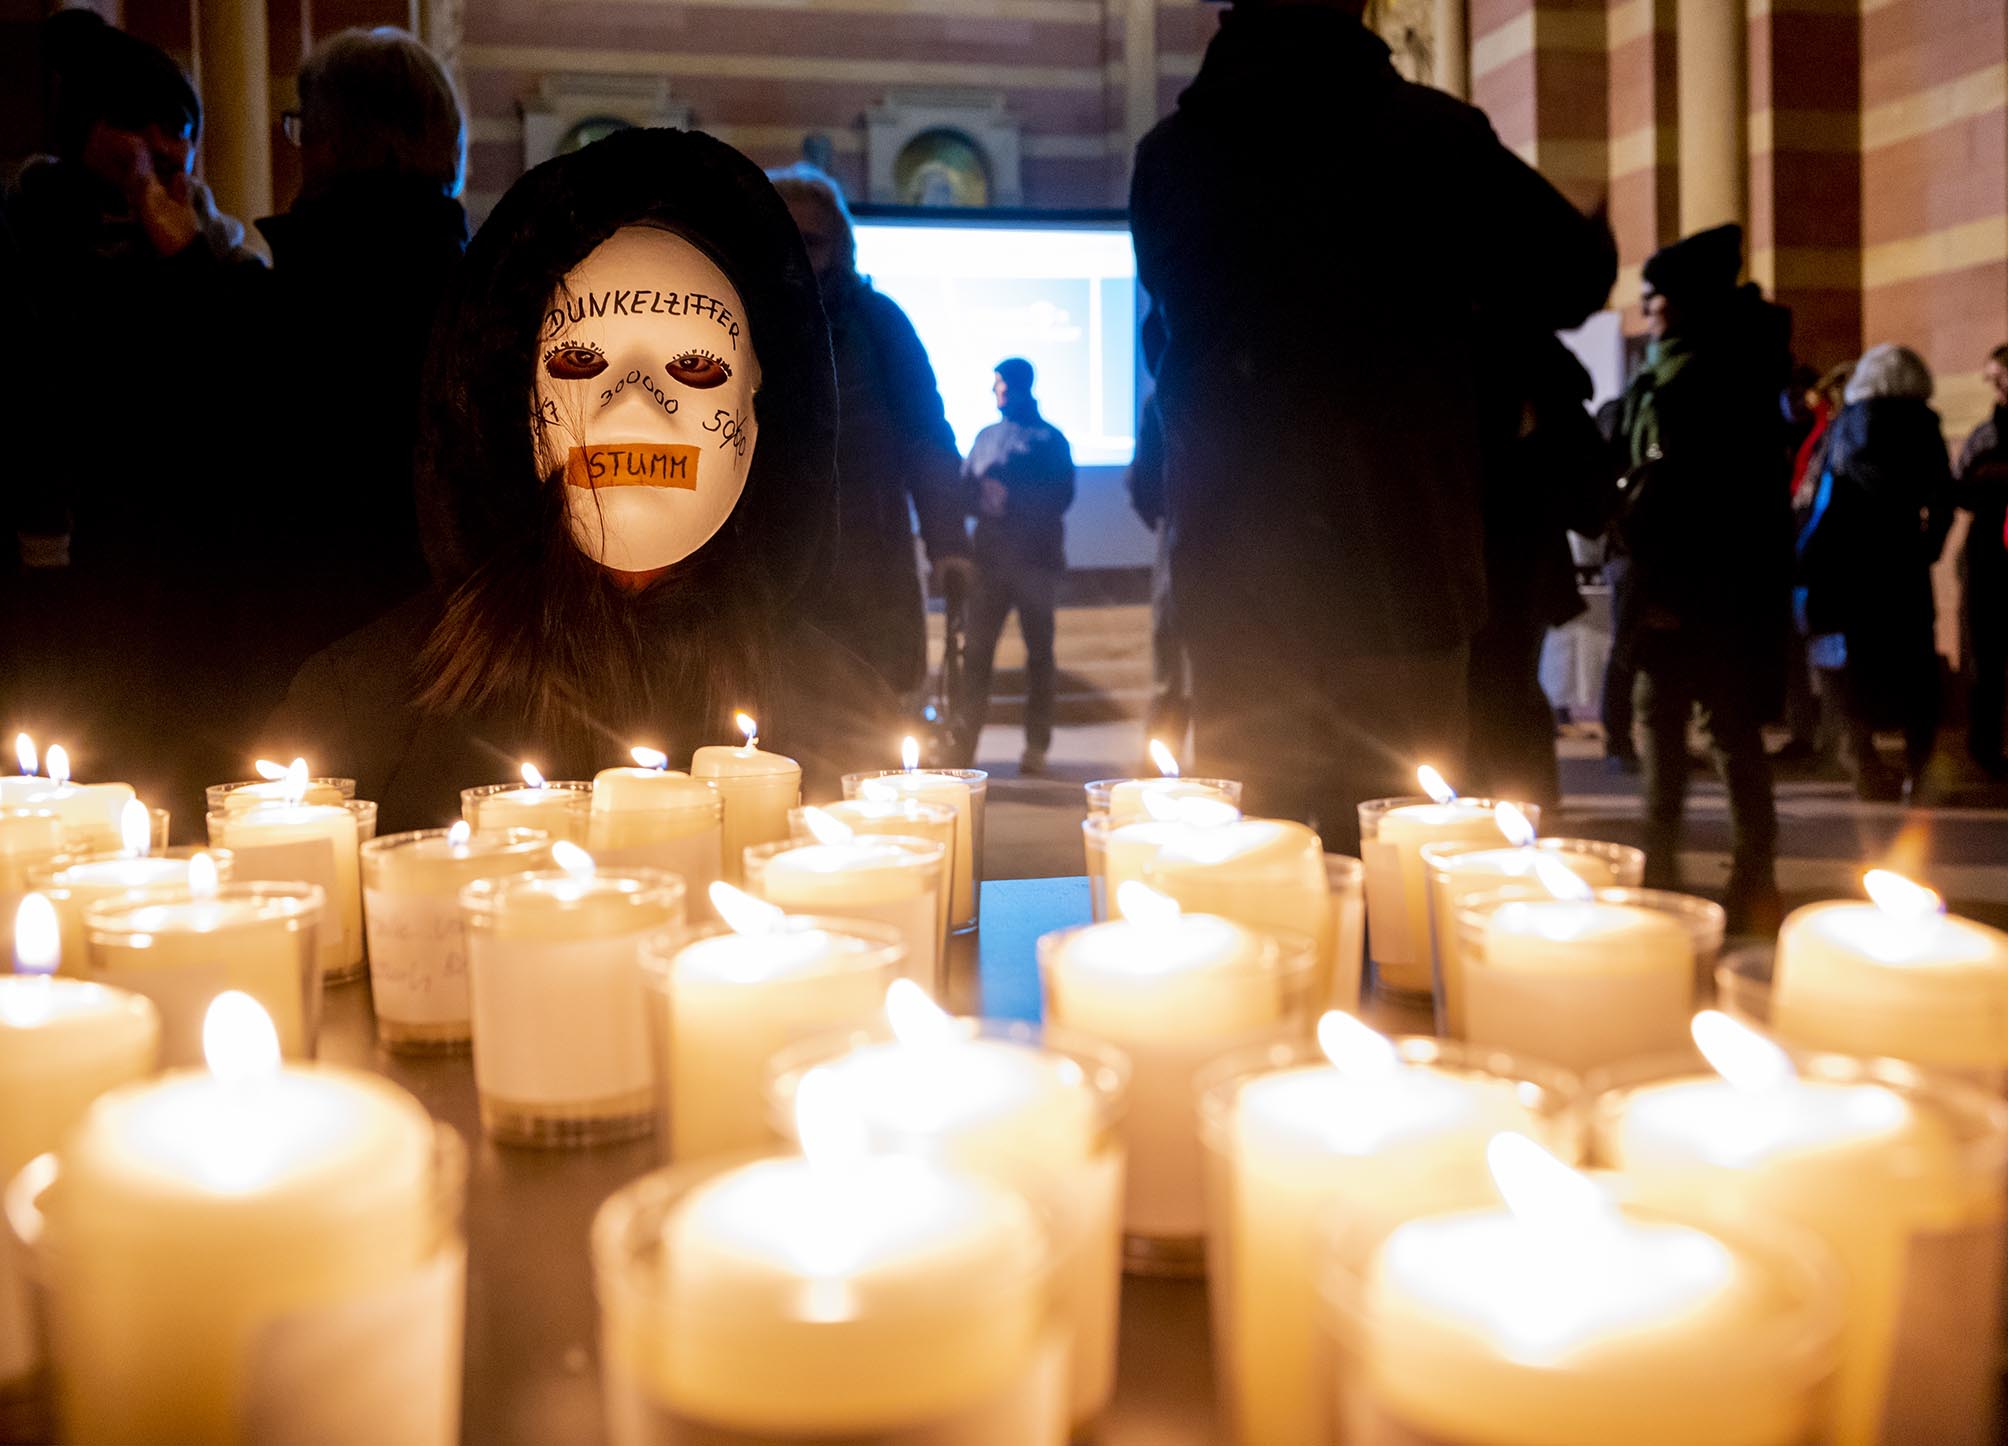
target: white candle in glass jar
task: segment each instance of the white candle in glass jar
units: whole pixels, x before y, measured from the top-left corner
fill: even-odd
[[[1290,820],[1241,818],[1214,826],[1182,830],[1152,853],[1145,869],[1145,882],[1178,902],[1186,912],[1226,917],[1253,928],[1285,929],[1312,940],[1317,947],[1319,973],[1312,992],[1322,1000],[1347,991],[1345,981],[1332,978],[1337,958],[1334,912],[1322,843],[1314,830]],[[1351,980],[1351,997],[1358,998],[1358,979]]]
[[[956,815],[949,911],[954,927],[961,927],[977,917],[977,819],[975,797],[969,783],[949,773],[911,767],[899,773],[888,773],[868,778],[859,785],[859,798],[882,802],[907,800],[950,809]]]
[[[553,841],[564,841],[583,846],[587,837],[592,784],[578,781],[547,781],[533,764],[521,764],[523,785],[492,785],[462,790],[462,819],[477,831],[496,831],[514,828],[537,829],[549,835]]]
[[[102,904],[152,902],[181,896],[190,889],[193,857],[135,857],[123,854],[86,857],[73,862],[60,858],[35,875],[34,883],[54,904],[61,931],[63,957],[69,973],[87,973],[88,939],[86,920],[89,910]],[[206,851],[215,881],[230,882],[235,864],[228,850]]]
[[[789,913],[858,919],[886,924],[898,930],[908,950],[902,972],[932,994],[939,994],[945,985],[939,905],[944,863],[942,848],[931,841],[869,835],[844,842],[786,844],[751,850],[746,865],[748,891]]]
[[[220,785],[213,804],[223,812],[236,813],[269,806],[298,804],[340,807],[353,797],[353,782],[328,779],[306,779],[303,786],[286,778],[260,780],[227,787]],[[351,784],[345,792],[343,782]]]
[[[328,899],[320,937],[323,981],[347,979],[364,969],[365,954],[359,850],[359,826],[365,817],[373,828],[375,804],[273,806],[232,813],[212,813],[208,819],[210,844],[231,851],[236,879],[243,881],[302,881],[320,886]]]
[[[1112,826],[1118,826],[1163,816],[1161,806],[1186,799],[1207,799],[1238,808],[1237,799],[1212,782],[1174,777],[1163,777],[1154,779],[1125,779],[1117,782],[1109,792],[1108,813]]]
[[[684,880],[689,899],[702,901],[710,884],[722,877],[723,799],[713,787],[684,773],[644,766],[603,769],[594,778],[586,841],[590,852],[604,867],[649,867],[671,872]]]
[[[1936,895],[1879,870],[1869,877],[1885,902],[1828,901],[1794,910],[1780,931],[1773,977],[1772,1023],[1781,1035],[1814,1047],[1848,1053],[1895,1057],[1938,1067],[2008,1068],[2008,934],[1973,921],[1945,914]]]
[[[121,821],[126,804],[135,799],[134,789],[127,783],[76,784],[70,781],[68,759],[60,746],[51,746],[46,759],[47,777],[0,778],[0,809],[50,810],[58,815],[71,848],[80,852],[113,851],[122,845]]]
[[[717,791],[724,804],[722,855],[723,878],[735,884],[743,879],[744,849],[759,844],[784,840],[789,837],[788,813],[800,803],[802,770],[797,760],[757,748],[757,722],[742,712],[736,719],[747,740],[742,746],[711,745],[698,748],[693,754],[690,773]]]
[[[393,1350],[403,1371],[392,1414],[374,1423],[375,1440],[435,1441],[452,1434],[458,1401],[458,1262],[429,1287],[436,1301],[416,1332],[378,1311],[368,1335],[342,1320],[346,1308],[366,1309],[409,1284],[438,1250],[442,1231],[435,1129],[418,1101],[377,1076],[330,1066],[280,1066],[272,1037],[222,1040],[211,1014],[212,1071],[178,1071],[101,1096],[60,1150],[60,1174],[43,1203],[40,1252],[53,1306],[53,1346],[65,1438],[86,1441],[238,1441],[286,1438],[285,1423],[339,1417],[327,1404],[372,1378],[345,1345],[379,1358]]]
[[[852,834],[874,836],[887,835],[931,840],[942,845],[944,861],[944,882],[940,892],[940,932],[945,941],[951,925],[950,915],[958,859],[957,846],[959,816],[954,809],[907,798],[873,800],[856,798],[824,805],[821,811]],[[797,838],[815,838],[805,819],[807,810],[797,810],[791,817],[791,826]]]
[[[10,808],[0,811],[0,965],[12,965],[15,915],[28,888],[31,874],[55,861],[64,851],[65,837],[61,817],[51,809]]]
[[[1362,841],[1369,945],[1380,987],[1421,996],[1433,992],[1426,875],[1419,853],[1424,844],[1499,841],[1505,839],[1490,801],[1462,799],[1449,792],[1431,769],[1428,779],[1445,796],[1390,807],[1379,813],[1375,825]],[[1539,813],[1529,805],[1523,812],[1531,816]]]

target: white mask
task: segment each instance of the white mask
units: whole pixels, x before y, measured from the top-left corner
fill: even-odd
[[[549,301],[535,356],[533,436],[543,474],[563,470],[569,524],[578,547],[610,569],[640,573],[674,564],[702,547],[723,525],[744,490],[758,432],[752,405],[761,375],[737,289],[706,255],[684,238],[656,227],[630,226],[615,232],[571,271]]]

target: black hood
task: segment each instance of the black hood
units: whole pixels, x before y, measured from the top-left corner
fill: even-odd
[[[433,344],[417,460],[417,490],[427,557],[438,584],[449,592],[501,558],[540,555],[559,539],[569,548],[561,480],[539,474],[530,427],[536,343],[552,291],[592,250],[623,226],[652,223],[676,231],[709,253],[740,291],[763,378],[754,402],[759,435],[744,493],[720,532],[672,570],[673,591],[688,596],[728,577],[741,593],[753,569],[768,604],[779,606],[800,591],[834,524],[837,402],[832,356],[817,287],[793,220],[758,166],[704,133],[635,128],[539,165],[513,184],[473,239],[446,299]]]

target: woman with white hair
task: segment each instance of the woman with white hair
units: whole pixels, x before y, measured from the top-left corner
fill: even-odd
[[[1940,717],[1940,682],[1930,570],[1942,550],[1953,516],[1952,481],[1940,420],[1929,404],[1935,384],[1923,359],[1906,347],[1884,343],[1865,352],[1846,385],[1843,410],[1832,424],[1813,505],[1799,535],[1798,608],[1823,696],[1837,718],[1842,755],[1861,797],[1917,801],[1933,748]],[[1900,728],[1906,741],[1901,773],[1880,757],[1873,742],[1876,730]]]

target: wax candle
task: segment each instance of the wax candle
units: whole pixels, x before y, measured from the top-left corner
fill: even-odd
[[[1657,890],[1595,889],[1556,863],[1544,886],[1580,894],[1570,898],[1522,898],[1523,889],[1470,896],[1459,914],[1468,1039],[1548,1060],[1579,1072],[1684,1047],[1698,981],[1704,980],[1720,945],[1724,921],[1719,905]]]
[[[893,1038],[853,1032],[804,1043],[775,1059],[771,1110],[775,1119],[792,1123],[794,1094],[811,1069],[837,1079],[875,1149],[926,1154],[990,1178],[1040,1204],[1051,1224],[1058,1261],[1056,1280],[1072,1329],[1069,1378],[1070,1416],[1077,1433],[1092,1423],[1106,1405],[1113,1387],[1121,1268],[1122,1147],[1112,1123],[1122,1114],[1129,1064],[1119,1052],[1054,1030],[1040,1036],[1025,1026],[952,1019],[909,984],[888,991],[885,1012]]]
[[[208,786],[206,793],[206,812],[235,812],[276,804],[343,805],[355,797],[355,781],[347,778],[313,778],[305,760],[296,758],[288,768],[262,758],[256,764],[257,779]]]
[[[2002,1166],[2008,1108],[1975,1092],[1894,1068],[1830,1057],[1794,1058],[1725,1016],[1710,1012],[1694,1018],[1694,1037],[1705,1053],[1641,1067],[1596,1103],[1599,1154],[1624,1174],[1633,1198],[1659,1205],[1753,1211],[1792,1221],[1819,1234],[1846,1270],[1847,1312],[1831,1439],[1845,1446],[1874,1442],[1978,1443],[1992,1440],[2001,1282]]]
[[[1530,824],[1515,838],[1514,829],[1526,821],[1512,804],[1501,804],[1497,818],[1513,846],[1502,848],[1490,843],[1435,843],[1422,846],[1420,857],[1426,878],[1439,1032],[1454,1038],[1466,1038],[1464,962],[1456,915],[1468,897],[1517,885],[1530,885],[1543,892],[1535,865],[1543,854],[1593,887],[1637,887],[1643,875],[1644,855],[1639,849],[1588,840],[1557,838],[1536,841]]]
[[[748,892],[791,913],[857,919],[891,925],[907,945],[903,973],[934,995],[941,996],[946,988],[946,962],[939,924],[945,860],[943,846],[930,840],[881,835],[840,837],[849,831],[842,824],[827,820],[832,842],[782,842],[748,848],[744,866]]]
[[[1335,978],[1337,955],[1333,906],[1322,844],[1317,834],[1302,824],[1287,820],[1241,819],[1214,827],[1182,831],[1151,853],[1145,868],[1145,882],[1177,901],[1185,911],[1228,917],[1251,927],[1287,930],[1314,940],[1319,954],[1313,998],[1358,998],[1359,977]]]
[[[1781,929],[1773,978],[1772,1021],[1779,1034],[1812,1047],[1856,1054],[1889,1056],[1940,1067],[2008,1069],[2008,934],[1970,920],[1946,915],[1938,895],[1885,871],[1872,871],[1865,880],[1875,902],[1823,902],[1794,910]]]
[[[1340,1440],[1454,1441],[1472,1446],[1545,1446],[1622,1442],[1629,1446],[1795,1446],[1819,1438],[1818,1395],[1829,1366],[1836,1315],[1829,1262],[1799,1253],[1793,1239],[1618,1207],[1590,1180],[1567,1169],[1522,1135],[1499,1135],[1488,1152],[1506,1207],[1430,1215],[1398,1225],[1355,1271],[1338,1271],[1340,1366],[1337,1387]]]
[[[112,902],[143,903],[180,897],[189,890],[192,868],[208,868],[216,882],[230,882],[234,876],[234,861],[228,850],[183,848],[162,856],[136,857],[129,853],[58,857],[32,872],[30,882],[53,903],[59,923],[66,973],[86,974],[88,963],[87,912],[98,905]],[[210,861],[202,867],[192,864],[198,852]]]
[[[822,810],[828,817],[854,834],[908,837],[935,841],[943,847],[945,883],[939,894],[939,929],[945,946],[950,924],[959,814],[951,808],[903,797],[886,800],[848,799],[826,805]],[[791,836],[801,841],[817,837],[808,827],[807,810],[797,809],[790,814]]]
[[[1388,1040],[1346,1015],[1331,1012],[1319,1024],[1321,1046],[1279,1045],[1219,1062],[1205,1073],[1200,1099],[1201,1131],[1208,1159],[1208,1258],[1216,1369],[1233,1438],[1245,1446],[1315,1446],[1324,1441],[1326,1391],[1318,1366],[1318,1278],[1311,1268],[1336,1220],[1381,1234],[1418,1215],[1489,1204],[1495,1199],[1484,1152],[1492,1136],[1507,1129],[1534,1135],[1572,1156],[1577,1083],[1566,1074],[1431,1039]]]
[[[317,1043],[321,985],[317,936],[326,906],[324,892],[315,884],[239,881],[208,892],[135,905],[114,899],[86,911],[90,977],[147,996],[162,1019],[162,1061],[165,1066],[199,1064],[203,1059],[201,1029],[209,1005],[218,994],[233,990],[251,995],[272,1020],[286,1059],[312,1059]]]
[[[951,861],[953,873],[949,911],[952,930],[962,931],[976,926],[979,915],[987,773],[976,769],[920,769],[918,740],[908,737],[902,745],[903,769],[845,775],[842,781],[845,798],[881,802],[911,800],[948,808],[957,815],[956,836]]]
[[[1207,1061],[1238,1048],[1281,1036],[1302,1023],[1316,955],[1308,939],[1288,942],[1217,916],[1180,913],[1175,903],[1141,885],[1131,885],[1120,902],[1125,918],[1043,936],[1038,946],[1047,1020],[1115,1046],[1129,1056],[1132,1066],[1130,1103],[1121,1125],[1128,1159],[1124,1219],[1133,1264],[1194,1265],[1203,1228],[1200,1160],[1193,1090],[1194,1073]]]
[[[821,1031],[868,1023],[877,1016],[886,986],[896,978],[906,947],[895,929],[854,920],[788,917],[736,891],[724,895],[720,911],[728,923],[658,934],[644,947],[644,981],[649,991],[663,1098],[665,1158],[680,1162],[768,1145],[773,1141],[763,1097],[768,1061],[787,1044]]]
[[[343,805],[280,805],[211,814],[208,820],[210,844],[231,852],[238,880],[303,881],[320,886],[327,896],[327,912],[320,935],[323,982],[338,982],[360,976],[366,966],[366,939],[363,925],[359,841],[374,833],[376,806],[373,802],[352,801]]]
[[[1112,813],[1092,813],[1083,822],[1084,854],[1090,883],[1092,916],[1098,923],[1113,916],[1115,899],[1126,882],[1144,882],[1158,851],[1173,841],[1239,820],[1241,814],[1234,806],[1212,798],[1167,798],[1145,795],[1146,818],[1118,825]]]
[[[690,773],[716,790],[724,804],[722,852],[723,878],[736,884],[743,881],[744,850],[753,845],[784,840],[789,836],[788,813],[800,803],[801,768],[797,760],[757,748],[758,724],[751,716],[740,712],[735,719],[747,741],[741,746],[710,745],[698,748],[693,755]]]
[[[51,808],[8,808],[0,811],[0,964],[11,960],[14,947],[13,931],[16,912],[29,888],[30,874],[63,855],[65,844],[65,834],[61,817]]]
[[[452,1134],[436,1130],[418,1101],[376,1076],[329,1066],[280,1066],[277,1040],[251,1000],[236,993],[221,995],[207,1019],[210,1069],[177,1071],[101,1095],[51,1160],[53,1183],[28,1202],[39,1213],[36,1249],[51,1292],[53,1350],[65,1439],[85,1442],[310,1440],[348,1446],[387,1441],[445,1443],[456,1438],[463,1270],[457,1230],[459,1171]]]
[[[1180,777],[1174,763],[1168,753],[1156,759],[1160,766],[1171,762],[1174,766],[1159,778],[1100,779],[1085,785],[1088,815],[1107,815],[1114,827],[1161,815],[1150,806],[1154,801],[1160,804],[1190,798],[1210,799],[1239,809],[1242,787],[1238,780]]]
[[[1362,857],[1365,864],[1368,938],[1378,987],[1398,995],[1425,996],[1432,992],[1428,901],[1420,849],[1430,843],[1477,842],[1497,843],[1503,839],[1492,800],[1459,798],[1432,768],[1418,771],[1429,797],[1374,800],[1360,806]],[[1537,825],[1539,810],[1534,805],[1518,805],[1522,815]]]
[[[558,869],[474,881],[459,896],[467,925],[474,1072],[484,1127],[494,1139],[517,1144],[572,1145],[644,1135],[655,1125],[655,1076],[649,1048],[640,962],[643,941],[654,931],[684,922],[684,891],[680,880],[654,870],[599,871],[584,851],[562,841],[552,846]]]
[[[48,810],[58,814],[69,848],[77,852],[98,852],[119,849],[122,841],[120,824],[125,805],[136,797],[131,786],[124,783],[80,784],[71,782],[68,758],[62,746],[51,746],[45,758],[46,775],[0,779],[0,809]]]
[[[634,754],[650,763],[602,770],[594,778],[587,832],[587,846],[597,861],[611,868],[650,867],[682,877],[694,908],[704,908],[709,885],[721,877],[724,804],[719,794],[705,782],[653,763],[665,758],[658,751],[636,748]]]
[[[462,819],[477,831],[490,832],[526,827],[544,832],[554,841],[564,841],[583,846],[587,840],[592,784],[588,781],[546,781],[535,765],[526,762],[521,765],[522,783],[485,785],[461,790]]]
[[[39,916],[43,938],[22,940],[22,963],[33,963],[39,972],[0,977],[0,1100],[0,1185],[9,1180],[34,1157],[55,1148],[98,1094],[154,1070],[159,1048],[159,1017],[143,997],[83,980],[48,978],[56,948],[53,914],[29,908],[30,935]],[[0,1391],[19,1381],[36,1366],[39,1355],[25,1283],[20,1279],[15,1251],[0,1248]]]
[[[940,1440],[979,1446],[1059,1446],[1066,1438],[1063,1331],[1048,1313],[1051,1250],[1034,1214],[1022,1199],[983,1178],[919,1156],[859,1154],[840,1138],[849,1128],[815,1129],[804,1122],[804,1158],[770,1158],[720,1172],[670,1171],[619,1191],[602,1209],[592,1232],[602,1315],[602,1352],[614,1446],[634,1446],[702,1431],[728,1440]]]
[[[474,880],[548,868],[552,840],[537,829],[474,833],[463,820],[449,829],[428,829],[379,837],[361,846],[360,856],[372,997],[379,1039],[393,1052],[420,1053],[463,1049],[471,1037],[471,1012],[467,982],[465,926],[459,903],[459,891]]]

